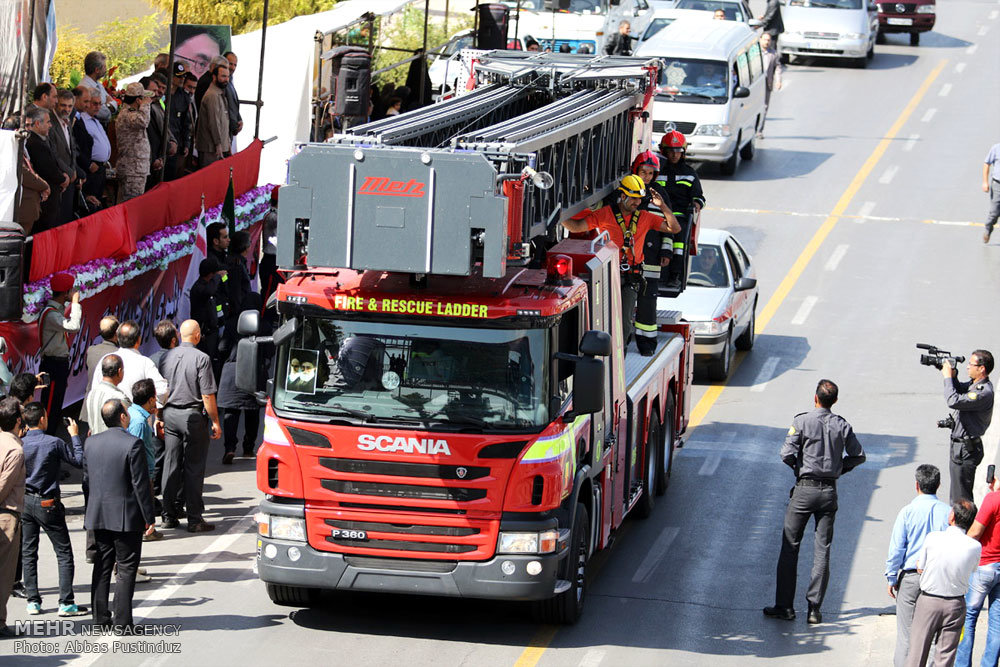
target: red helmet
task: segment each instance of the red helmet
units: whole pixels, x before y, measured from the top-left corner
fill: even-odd
[[[679,150],[683,151],[686,146],[686,140],[683,134],[676,130],[672,130],[662,135],[660,142],[660,151]]]
[[[657,173],[659,172],[659,158],[652,150],[647,150],[638,154],[633,162],[631,170],[632,174],[637,174],[641,166],[652,166]]]

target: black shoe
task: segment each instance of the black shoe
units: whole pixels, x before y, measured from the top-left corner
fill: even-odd
[[[178,528],[180,524],[178,520],[175,518],[167,516],[164,516],[162,522],[162,527],[169,529]]]
[[[216,526],[213,524],[203,521],[193,524],[189,524],[187,528],[188,532],[195,533],[205,532],[209,532],[215,530]]]
[[[817,624],[822,623],[822,615],[819,606],[817,605],[810,604],[808,613],[807,622],[810,624]]]
[[[26,590],[23,582],[17,581],[13,586],[11,590],[11,595],[18,598],[25,599],[27,598]]]
[[[775,606],[763,608],[763,614],[766,616],[783,620],[791,621],[795,619],[796,615],[794,610],[795,609]]]
[[[252,449],[248,450],[249,449],[244,449],[242,453],[243,457],[255,458],[255,453]]]
[[[227,465],[231,465],[235,457],[235,452],[225,452],[225,453],[222,459],[222,464]]]

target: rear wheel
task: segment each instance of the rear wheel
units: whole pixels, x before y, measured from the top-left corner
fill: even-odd
[[[560,579],[569,581],[571,585],[568,589],[551,598],[534,602],[532,609],[534,618],[539,622],[554,624],[571,624],[576,622],[582,613],[586,591],[586,568],[588,560],[590,526],[589,515],[583,503],[577,505],[572,531],[570,551],[560,566]]]
[[[314,605],[319,598],[319,590],[312,588],[306,588],[266,583],[266,592],[273,603],[284,606],[303,607],[308,607]]]
[[[720,170],[723,175],[730,176],[734,174],[738,166],[741,140],[741,135],[739,135],[733,149],[732,153],[726,161],[720,163]]]
[[[644,477],[642,485],[642,494],[635,507],[636,517],[643,519],[648,518],[652,513],[655,507],[655,498],[656,480],[658,475],[660,454],[663,450],[660,424],[656,416],[651,415],[644,452]]]
[[[886,43],[886,39],[885,34],[883,34],[880,30],[876,35],[876,44],[877,44],[881,45]]]
[[[722,381],[726,380],[729,374],[733,354],[732,335],[731,328],[725,340],[724,348],[720,356],[709,363],[708,370],[709,379],[716,381]]]
[[[751,139],[740,151],[740,157],[744,160],[750,161],[754,158],[755,154],[755,141],[756,137],[755,135],[751,137]]]
[[[661,463],[656,479],[656,496],[664,495],[669,485],[672,468],[673,445],[675,438],[674,424],[675,420],[675,399],[672,393],[667,397],[663,431],[664,435],[662,452],[660,456]]]
[[[910,34],[910,45],[915,46],[919,45],[920,39],[920,33],[914,32]]]
[[[755,300],[747,328],[741,336],[736,340],[735,344],[737,350],[748,351],[752,349],[755,341],[755,312],[757,303]]]

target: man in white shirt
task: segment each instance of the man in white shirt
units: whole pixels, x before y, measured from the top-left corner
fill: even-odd
[[[100,80],[107,74],[106,57],[102,52],[92,51],[85,56],[84,65],[85,75],[80,83],[96,92],[98,103],[94,115],[105,127],[110,120],[113,112],[117,110],[117,103],[113,98],[109,98],[105,89]]]
[[[141,354],[137,349],[141,343],[140,329],[137,323],[133,321],[126,321],[119,326],[117,335],[119,347],[114,353],[122,359],[124,370],[124,375],[119,385],[119,389],[131,400],[131,388],[134,383],[143,379],[153,380],[156,388],[157,401],[161,404],[166,400],[168,389],[167,382],[160,373],[155,364],[151,359]],[[94,384],[100,381],[100,369],[96,369],[94,375]]]
[[[937,635],[937,649],[933,664],[939,666],[953,665],[962,630],[966,609],[965,598],[971,576],[979,564],[981,549],[980,543],[966,534],[975,519],[977,508],[971,501],[961,500],[953,505],[949,518],[949,527],[944,531],[929,533],[924,540],[924,545],[917,560],[917,569],[921,576],[920,582],[921,594],[917,599],[911,629],[910,646],[906,661],[907,667],[922,667],[926,664],[932,642]]]

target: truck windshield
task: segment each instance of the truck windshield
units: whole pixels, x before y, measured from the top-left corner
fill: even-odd
[[[548,330],[484,329],[343,320],[306,317],[292,340],[279,347],[276,365],[274,406],[278,409],[371,422],[469,426],[490,429],[526,429],[544,426],[548,422],[546,394],[547,379]]]
[[[659,87],[656,99],[660,101],[699,102],[720,104],[725,103],[728,98],[727,76],[729,71],[726,62],[713,60],[663,58]]]

